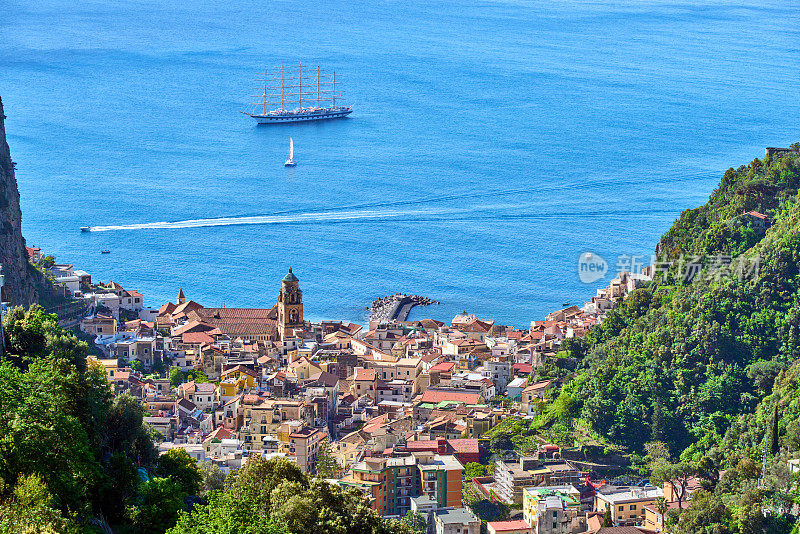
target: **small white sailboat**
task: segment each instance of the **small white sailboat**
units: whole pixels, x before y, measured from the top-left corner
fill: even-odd
[[[290,136],[289,158],[285,161],[285,166],[289,167],[293,167],[297,165],[293,157],[293,141],[291,137]]]

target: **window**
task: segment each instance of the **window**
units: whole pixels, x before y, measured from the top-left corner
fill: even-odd
[[[634,504],[630,506],[630,510],[636,510],[637,508],[638,507]]]
[[[623,511],[624,510],[624,506],[619,506],[619,511]]]

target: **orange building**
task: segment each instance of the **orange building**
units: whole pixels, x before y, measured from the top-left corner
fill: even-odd
[[[439,455],[428,452],[419,452],[409,456],[390,458],[367,458],[353,467],[352,473],[339,481],[342,485],[359,488],[371,497],[372,507],[384,516],[405,515],[411,508],[411,498],[424,495],[436,501],[439,508],[462,506],[462,491],[463,465],[452,455]]]

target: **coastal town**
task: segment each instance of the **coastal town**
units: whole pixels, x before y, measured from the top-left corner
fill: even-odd
[[[132,395],[144,405],[161,454],[177,448],[227,474],[256,457],[286,457],[307,474],[324,478],[328,483],[361,490],[373,509],[388,519],[421,513],[429,532],[439,534],[568,534],[604,532],[628,533],[661,531],[666,512],[691,499],[696,480],[677,489],[670,483],[655,487],[646,480],[614,479],[614,466],[587,459],[599,445],[591,439],[548,440],[544,434],[533,435],[524,448],[510,446],[509,436],[522,421],[534,421],[555,398],[569,371],[562,348],[603,321],[605,314],[650,278],[645,274],[621,273],[584,305],[555,310],[523,330],[486,321],[464,311],[448,323],[432,319],[406,320],[411,306],[436,304],[432,299],[398,294],[375,300],[366,325],[340,321],[307,321],[303,312],[314,304],[304,301],[299,274],[290,269],[274,285],[276,301],[263,308],[207,307],[177,287],[175,301],[147,308],[142,293],[115,282],[94,283],[88,273],[29,247],[29,261],[49,276],[67,303],[56,307],[62,327],[78,330],[91,346],[89,360],[104,370],[115,395]]]

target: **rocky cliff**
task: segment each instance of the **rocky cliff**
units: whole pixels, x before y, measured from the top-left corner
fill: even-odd
[[[5,116],[1,98],[0,100],[0,259],[5,277],[5,284],[3,290],[3,300],[15,305],[29,305],[36,300],[37,293],[36,288],[41,276],[28,262],[24,239],[21,230],[21,219],[20,198],[9,148],[6,139],[4,120]]]

